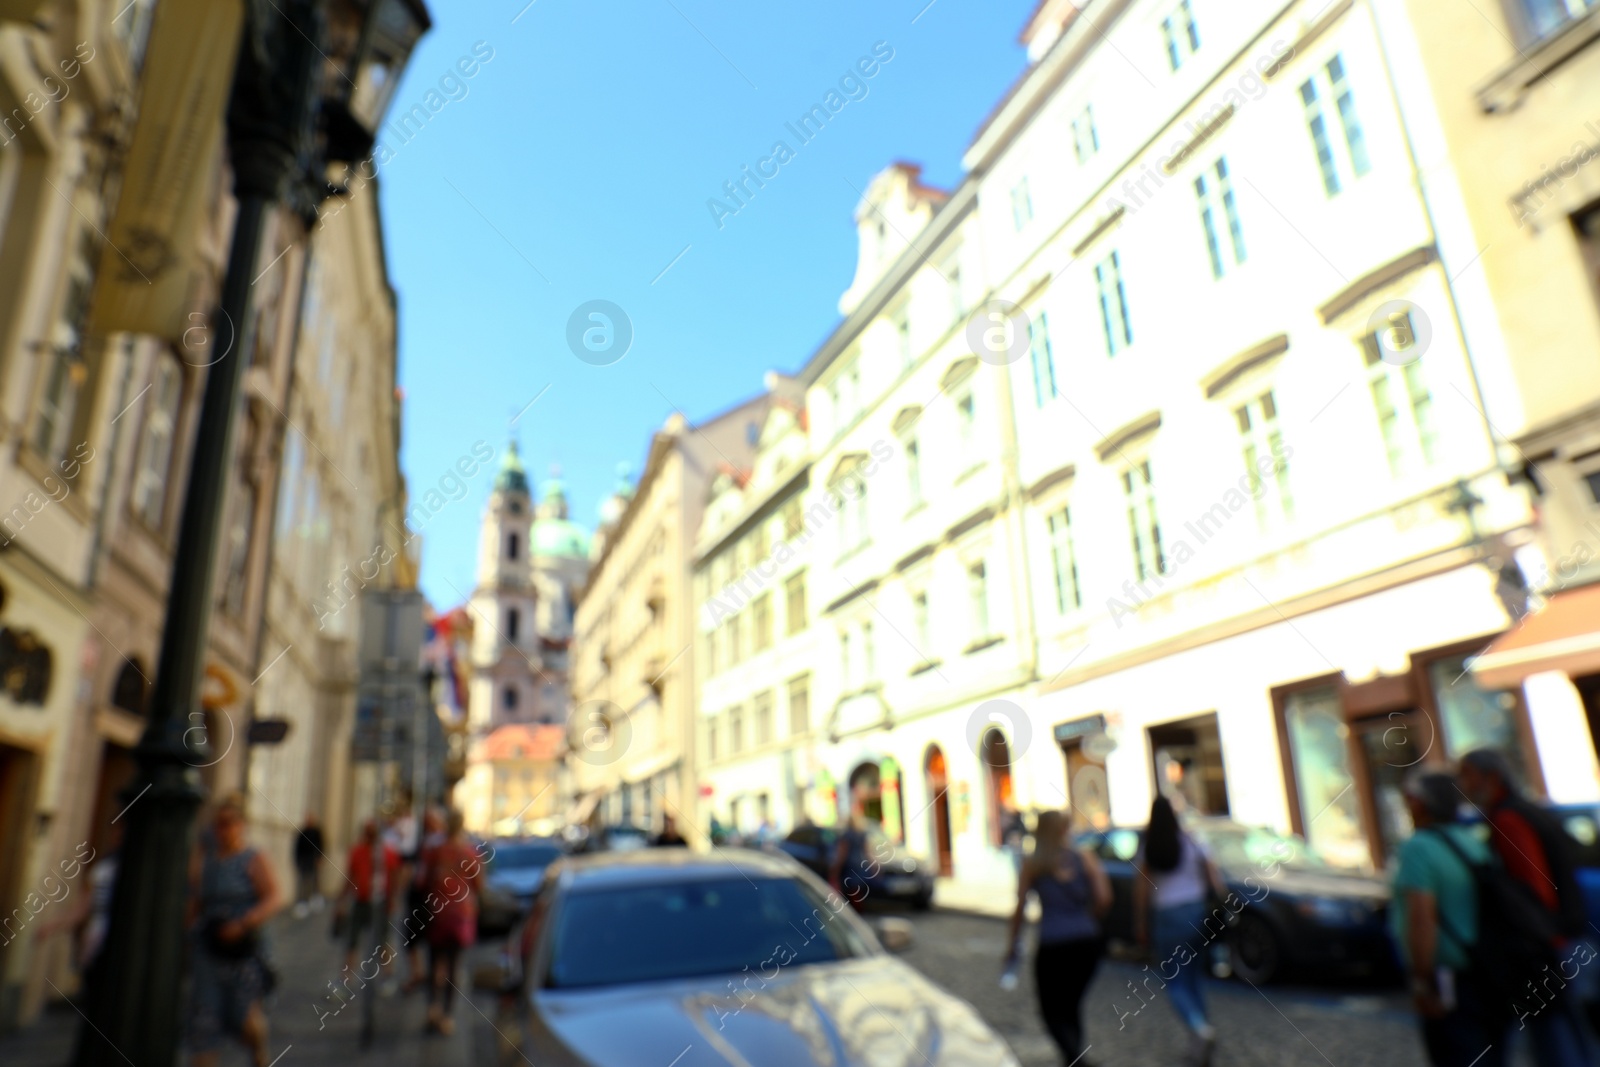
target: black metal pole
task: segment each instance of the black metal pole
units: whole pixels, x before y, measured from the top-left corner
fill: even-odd
[[[198,770],[204,749],[200,699],[213,601],[213,579],[233,450],[239,386],[252,343],[251,293],[268,212],[282,199],[289,177],[306,159],[322,23],[312,0],[287,0],[281,8],[251,4],[229,109],[229,144],[239,210],[212,334],[223,354],[208,369],[176,548],[149,724],[136,751],[141,770],[124,796],[129,806],[106,942],[91,983],[89,1009],[76,1051],[77,1067],[169,1067],[177,1062],[180,1033],[185,918],[194,816],[202,798]]]

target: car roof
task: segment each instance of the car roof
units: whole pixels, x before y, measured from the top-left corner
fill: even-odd
[[[789,857],[742,849],[718,849],[708,852],[679,848],[651,848],[631,851],[593,853],[562,858],[562,882],[572,888],[590,889],[720,879],[735,873],[744,878],[793,878],[798,868]]]

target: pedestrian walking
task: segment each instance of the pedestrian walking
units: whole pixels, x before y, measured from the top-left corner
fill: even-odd
[[[1490,997],[1482,977],[1469,969],[1470,953],[1479,936],[1479,903],[1471,865],[1491,862],[1490,848],[1467,828],[1457,823],[1456,812],[1462,796],[1452,775],[1419,769],[1406,780],[1403,793],[1416,832],[1399,847],[1390,914],[1393,937],[1405,961],[1428,1056],[1435,1067],[1504,1067],[1508,1017],[1490,1010]]]
[[[416,853],[406,857],[404,875],[407,886],[407,913],[401,925],[405,935],[408,959],[408,977],[403,991],[408,992],[431,984],[422,949],[433,913],[428,904],[429,861],[432,853],[445,839],[445,818],[437,808],[429,807],[424,814],[423,831],[418,840]]]
[[[859,802],[854,807],[845,827],[838,836],[829,870],[829,881],[832,888],[846,898],[857,913],[861,912],[869,890],[863,875],[867,864],[867,842],[866,819]]]
[[[1202,939],[1209,893],[1225,899],[1228,893],[1213,862],[1199,842],[1181,828],[1170,799],[1160,795],[1153,801],[1148,824],[1135,861],[1137,876],[1132,882],[1134,935],[1140,946],[1150,950],[1176,1013],[1191,1035],[1191,1059],[1202,1067],[1210,1063],[1217,1035],[1207,1013],[1202,988],[1202,971],[1209,957],[1206,944],[1192,945],[1193,940]]]
[[[437,909],[428,926],[431,980],[426,1030],[447,1035],[453,1033],[452,1000],[460,955],[476,941],[477,896],[483,872],[481,856],[465,834],[462,813],[452,810],[448,815],[445,839],[431,851],[428,861],[428,890]]]
[[[1002,847],[1011,857],[1013,868],[1019,879],[1022,875],[1026,850],[1027,825],[1025,819],[1009,797],[1002,798],[1000,819]]]
[[[1458,772],[1462,791],[1491,826],[1490,843],[1506,873],[1524,887],[1544,911],[1556,935],[1550,947],[1558,959],[1576,961],[1584,931],[1588,929],[1581,890],[1577,882],[1572,850],[1577,847],[1557,820],[1520,792],[1510,761],[1497,749],[1479,749],[1462,756]],[[1574,988],[1561,981],[1542,984],[1512,1004],[1510,1009],[1526,1028],[1538,1067],[1583,1067],[1593,1062],[1591,1055],[1592,1042]],[[1585,948],[1581,958],[1593,958],[1592,950]]]
[[[1034,967],[1035,983],[1041,1017],[1067,1064],[1079,1063],[1087,1050],[1081,1014],[1082,999],[1106,950],[1100,920],[1112,904],[1112,885],[1094,853],[1074,848],[1068,842],[1069,820],[1062,812],[1051,810],[1040,813],[1036,824],[1034,849],[1021,868],[1016,906],[1011,917],[1006,960],[1009,965],[1017,959],[1025,909],[1030,894],[1037,896],[1040,909]]]
[[[369,937],[372,950],[376,953],[387,941],[392,902],[401,885],[400,874],[401,861],[397,852],[381,838],[377,822],[369,818],[363,825],[362,836],[350,849],[346,863],[347,885],[338,902],[338,910],[344,917],[347,936],[346,971],[356,971],[357,951]]]
[[[325,902],[320,890],[320,865],[323,858],[324,837],[315,814],[308,811],[294,845],[293,856],[296,872],[296,901],[293,911],[296,918],[305,918],[312,910],[320,911]]]
[[[670,814],[664,814],[662,830],[651,841],[652,847],[688,847],[688,843],[677,828],[674,817]]]
[[[190,909],[192,922],[190,1041],[193,1067],[215,1067],[223,1037],[237,1036],[250,1050],[254,1067],[267,1067],[268,1024],[261,1001],[274,983],[261,928],[281,906],[278,884],[264,855],[247,843],[243,796],[233,793],[216,805],[209,841],[192,860]]]

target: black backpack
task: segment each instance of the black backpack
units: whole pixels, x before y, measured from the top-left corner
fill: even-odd
[[[1540,840],[1551,879],[1557,891],[1557,913],[1555,918],[1559,933],[1566,938],[1585,937],[1590,930],[1585,902],[1576,877],[1578,844],[1565,829],[1556,814],[1533,802],[1513,797],[1505,806],[1525,819]]]
[[[1467,971],[1486,999],[1485,1009],[1506,1020],[1518,1015],[1516,1004],[1530,999],[1550,970],[1555,973],[1559,960],[1555,946],[1560,934],[1556,918],[1527,886],[1509,875],[1495,859],[1481,864],[1473,862],[1447,832],[1434,830],[1450,851],[1466,866],[1472,877],[1477,904],[1478,937],[1470,943],[1439,917],[1441,930],[1465,949],[1469,960]]]

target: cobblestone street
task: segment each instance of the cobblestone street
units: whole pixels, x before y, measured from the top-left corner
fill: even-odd
[[[1240,982],[1218,980],[1207,983],[1208,1005],[1219,1031],[1216,1067],[1395,1067],[1425,1062],[1407,997],[1399,989],[1326,988],[1274,985],[1257,991]],[[944,911],[911,916],[916,926],[916,940],[902,958],[973,1005],[1012,1046],[1025,1067],[1059,1067],[1059,1057],[1039,1021],[1031,975],[1025,967],[1022,984],[1013,992],[1002,992],[997,983],[1006,927],[1003,920]],[[1153,1003],[1119,1029],[1119,1006],[1131,1003],[1126,983],[1144,973],[1134,964],[1110,960],[1103,964],[1085,1001],[1085,1023],[1092,1048],[1086,1059],[1102,1067],[1159,1067],[1183,1063],[1184,1037],[1176,1018],[1164,1003]]]

